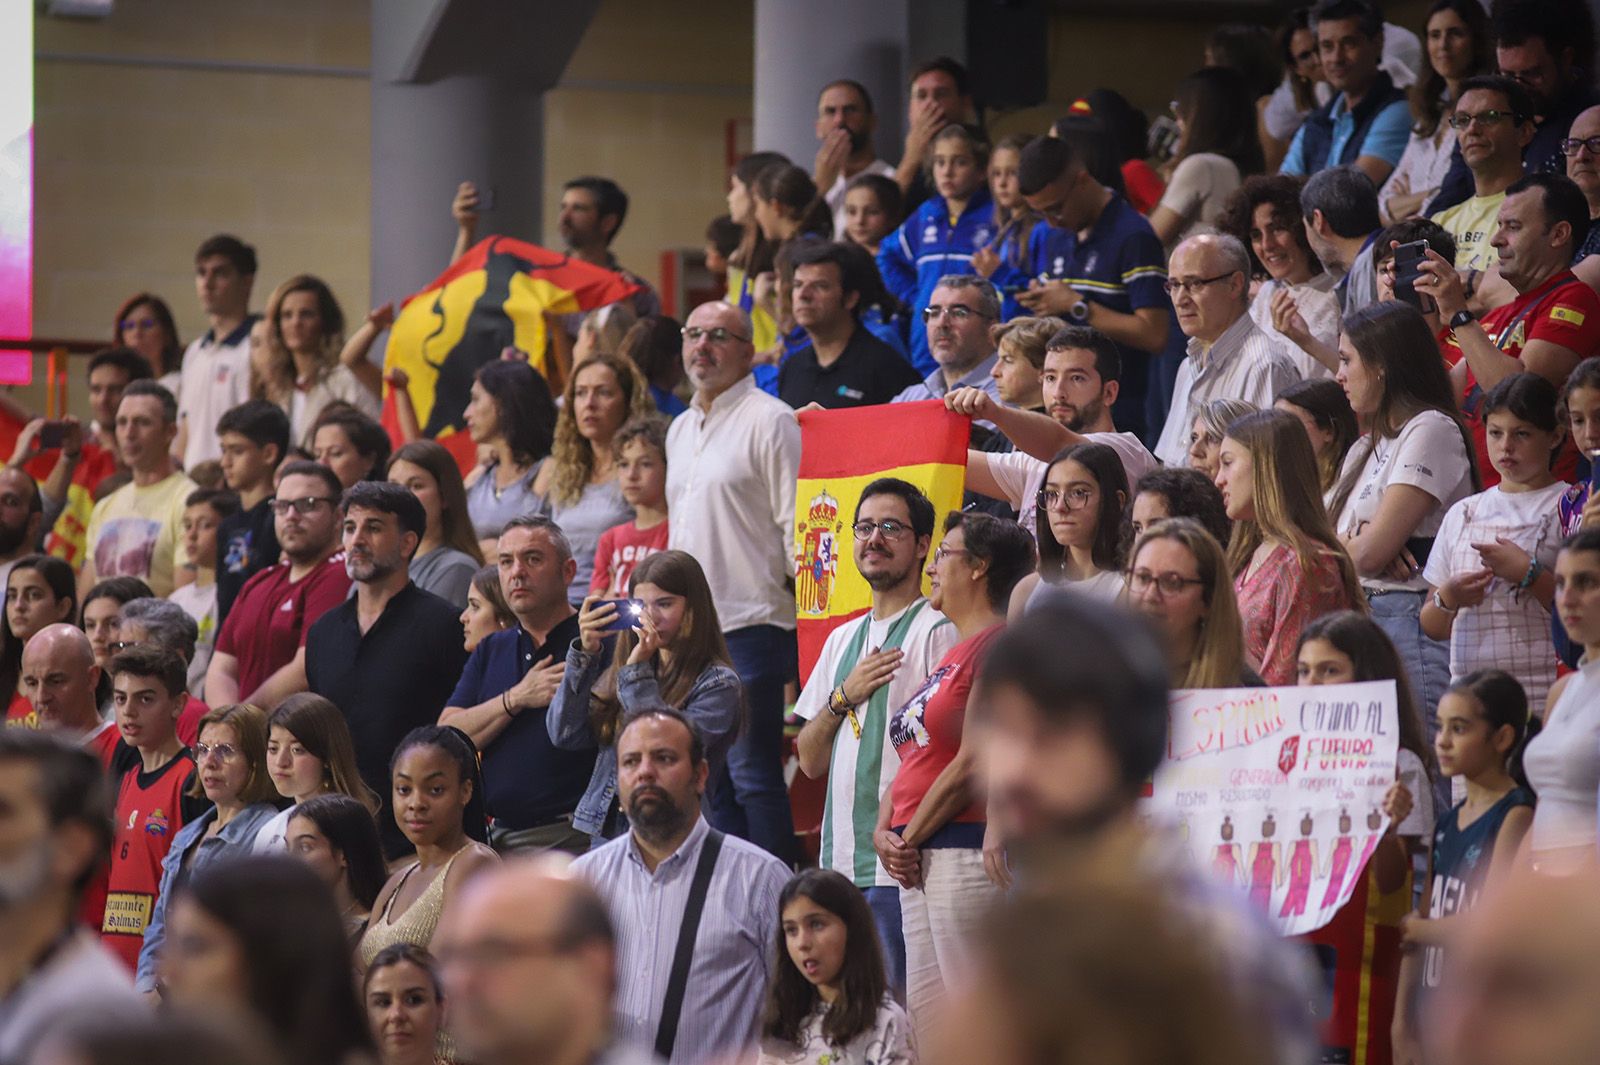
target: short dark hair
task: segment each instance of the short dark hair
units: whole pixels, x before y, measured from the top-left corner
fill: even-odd
[[[106,670],[111,677],[127,674],[143,678],[153,678],[161,682],[170,697],[186,694],[187,680],[187,666],[181,654],[174,650],[152,644],[138,644],[124,649],[113,656]]]
[[[344,491],[341,483],[331,469],[317,462],[302,459],[288,462],[280,467],[278,473],[278,483],[290,476],[306,476],[320,480],[332,498],[341,499]]]
[[[52,830],[73,822],[91,829],[96,841],[94,856],[76,878],[74,888],[81,891],[90,881],[110,853],[114,836],[112,797],[107,774],[99,759],[79,744],[66,742],[53,733],[21,728],[0,729],[0,762],[23,762],[36,766],[37,786]]]
[[[1095,356],[1095,368],[1103,382],[1120,381],[1122,362],[1119,348],[1110,337],[1092,326],[1070,325],[1060,329],[1051,336],[1046,345],[1046,352],[1059,350],[1078,349],[1091,351]]]
[[[828,90],[835,87],[846,87],[857,93],[861,98],[865,113],[869,115],[874,114],[874,103],[870,93],[863,84],[855,80],[847,78],[840,78],[829,82],[819,90],[818,99]]]
[[[621,738],[634,723],[649,717],[662,717],[678,722],[686,729],[690,737],[689,757],[691,766],[697,767],[705,761],[706,754],[704,740],[698,728],[690,718],[679,710],[665,705],[653,707],[645,707],[628,714],[617,729],[616,742],[620,747]]]
[[[1300,200],[1303,215],[1309,222],[1319,210],[1335,235],[1347,239],[1365,237],[1381,227],[1376,186],[1367,175],[1352,165],[1327,168],[1318,172],[1309,179],[1301,191]]]
[[[607,244],[619,233],[625,220],[629,204],[629,197],[616,182],[608,178],[590,175],[585,175],[566,181],[562,190],[581,189],[595,195],[598,218],[614,217],[618,220],[615,227],[607,237]]]
[[[206,489],[202,488],[190,493],[185,499],[185,507],[204,505],[208,506],[221,518],[227,518],[241,509],[240,499],[236,492],[223,488]]]
[[[1096,727],[1118,760],[1122,796],[1130,802],[1159,765],[1165,750],[1168,727],[1169,673],[1160,643],[1143,620],[1125,609],[1066,594],[1047,597],[1001,633],[988,652],[980,682],[987,691],[1010,686],[1024,693],[1050,725],[1060,727],[1088,721]]]
[[[1142,475],[1134,486],[1129,505],[1141,494],[1147,492],[1160,496],[1166,503],[1170,518],[1191,518],[1203,526],[1217,541],[1219,545],[1228,543],[1231,537],[1232,523],[1228,517],[1221,493],[1213,481],[1202,472],[1192,467],[1173,467],[1159,466]]]
[[[1457,102],[1469,91],[1475,90],[1498,93],[1502,96],[1519,122],[1532,122],[1537,109],[1535,102],[1524,86],[1513,78],[1496,74],[1482,74],[1463,79],[1454,95]]]
[[[906,505],[914,536],[919,539],[925,536],[932,537],[936,513],[932,503],[920,488],[902,479],[891,477],[880,477],[869,483],[862,491],[856,506],[854,518],[859,521],[861,505],[868,499],[880,495],[893,495],[899,497]]]
[[[1273,220],[1288,229],[1295,243],[1307,257],[1314,270],[1321,270],[1321,264],[1310,247],[1303,223],[1300,196],[1303,180],[1291,175],[1275,174],[1269,175],[1257,174],[1249,177],[1225,199],[1221,216],[1216,221],[1217,229],[1238,238],[1249,251],[1252,273],[1265,274],[1265,269],[1256,256],[1252,245],[1251,234],[1256,209],[1264,204],[1270,207]]]
[[[1017,522],[1005,520],[984,513],[956,511],[949,514],[945,522],[946,533],[961,527],[968,557],[989,563],[984,590],[992,607],[1003,612],[1017,583],[1035,568],[1036,554],[1034,540]]]
[[[705,241],[711,245],[724,257],[730,256],[737,249],[743,234],[743,227],[733,221],[731,216],[724,214],[713,218],[707,225],[705,232]]]
[[[790,255],[790,265],[796,269],[803,265],[833,264],[838,271],[842,294],[862,296],[869,280],[862,275],[860,259],[850,254],[841,243],[830,241],[799,242]],[[862,308],[859,298],[852,314],[858,316]]]
[[[415,534],[420,542],[426,532],[426,512],[414,493],[405,486],[387,481],[360,481],[344,491],[341,501],[341,510],[347,513],[354,507],[390,514],[397,518],[402,531]]]
[[[207,239],[200,245],[195,254],[195,261],[197,265],[205,259],[217,256],[226,257],[240,275],[252,276],[257,272],[257,259],[255,249],[238,238],[229,234],[218,234]]]
[[[281,463],[288,453],[291,429],[288,415],[277,405],[265,399],[253,399],[229,409],[219,418],[216,428],[217,436],[232,432],[244,436],[259,448],[275,444],[278,449],[277,461]]]
[[[931,72],[941,72],[947,75],[954,81],[958,94],[963,97],[971,97],[970,77],[966,67],[954,58],[947,55],[938,55],[915,65],[906,84],[911,84],[924,75]]]
[[[613,436],[611,451],[614,458],[620,458],[621,452],[627,445],[638,442],[655,449],[664,463],[666,459],[666,436],[669,423],[665,417],[658,414],[651,414],[631,419],[623,424]]]
[[[1418,217],[1403,220],[1385,228],[1374,242],[1371,252],[1375,266],[1381,266],[1394,256],[1393,243],[1405,244],[1422,240],[1433,251],[1450,262],[1454,262],[1457,248],[1454,236],[1442,226],[1432,220]]]
[[[1361,33],[1370,38],[1378,36],[1383,30],[1383,15],[1375,5],[1364,0],[1321,0],[1313,9],[1310,18],[1311,29],[1315,30],[1316,25],[1323,21],[1335,21],[1356,20]]]
[[[124,391],[122,397],[123,401],[135,397],[148,396],[159,400],[165,424],[176,424],[178,415],[177,402],[171,391],[153,380],[142,379],[131,382]]]
[[[1542,191],[1541,204],[1548,228],[1562,222],[1568,223],[1570,230],[1570,243],[1574,246],[1582,242],[1590,224],[1590,217],[1586,198],[1577,185],[1563,174],[1539,172],[1525,175],[1506,189],[1506,196],[1510,197],[1531,189],[1538,189]]]
[[[392,447],[390,437],[380,424],[351,404],[337,400],[324,408],[313,422],[307,435],[306,442],[314,447],[316,434],[324,427],[333,426],[340,428],[360,456],[373,462],[365,479],[383,479]]]
[[[124,371],[128,378],[129,382],[152,379],[154,375],[151,365],[144,357],[131,349],[124,347],[112,347],[101,350],[90,357],[86,374],[91,376],[97,370],[106,366],[112,366]]]
[[[1019,157],[1018,181],[1020,192],[1025,196],[1035,195],[1047,186],[1059,179],[1071,168],[1082,164],[1082,160],[1072,146],[1060,138],[1037,137],[1025,145]]]
[[[1571,48],[1574,65],[1586,70],[1590,67],[1595,53],[1595,24],[1591,8],[1582,0],[1495,0],[1490,13],[1492,36],[1498,47],[1516,47],[1524,44],[1531,38],[1539,38],[1551,54],[1558,57],[1564,51]]]
[[[562,563],[574,557],[570,540],[557,522],[545,514],[524,514],[513,518],[506,522],[501,531],[501,536],[515,529],[526,529],[544,533],[555,547]]]

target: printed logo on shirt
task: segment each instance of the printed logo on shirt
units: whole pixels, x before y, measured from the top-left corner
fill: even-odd
[[[142,936],[147,928],[153,907],[153,895],[145,893],[111,892],[107,896],[101,930],[102,934],[138,935]]]
[[[865,393],[859,390],[853,389],[841,384],[836,390],[837,395],[854,400],[860,400],[864,398]]]
[[[1549,316],[1551,320],[1566,323],[1575,328],[1582,326],[1586,318],[1585,314],[1576,308],[1559,304],[1552,308]]]
[[[928,704],[941,688],[944,680],[952,676],[960,666],[951,664],[935,670],[906,704],[897,711],[890,722],[890,738],[892,745],[898,748],[908,742],[914,742],[920,748],[927,748],[931,741],[924,720]]]
[[[935,223],[930,222],[926,227],[923,233],[923,238],[924,242],[931,243],[936,242],[938,237],[937,227]]]
[[[146,834],[159,837],[163,837],[167,835],[170,827],[169,820],[162,809],[156,807],[145,820],[143,828]]]
[[[1065,273],[1065,258],[1062,256],[1058,256],[1053,260],[1052,267],[1052,274],[1059,276]]]
[[[1084,264],[1083,271],[1086,274],[1093,273],[1097,267],[1098,261],[1098,251],[1091,251]]]
[[[973,232],[973,241],[975,246],[980,246],[988,243],[991,237],[991,230],[986,226],[981,226]]]
[[[251,564],[251,547],[252,535],[248,530],[229,540],[223,560],[223,567],[227,573],[236,574],[244,572]]]

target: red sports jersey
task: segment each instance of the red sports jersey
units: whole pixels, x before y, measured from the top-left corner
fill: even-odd
[[[147,774],[134,767],[121,780],[115,812],[116,831],[109,871],[105,909],[101,929],[103,942],[126,962],[130,970],[135,968],[160,887],[161,864],[183,822],[183,792],[190,780],[195,764],[186,749],[158,770]]]
[[[629,595],[629,581],[637,564],[651,554],[668,549],[669,522],[664,521],[648,529],[640,530],[634,522],[619,524],[601,533],[595,557],[595,568],[589,594],[617,598]]]

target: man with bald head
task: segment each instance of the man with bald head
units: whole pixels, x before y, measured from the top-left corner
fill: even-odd
[[[1201,404],[1217,398],[1242,399],[1263,408],[1270,407],[1278,391],[1302,377],[1285,346],[1264,333],[1249,315],[1250,262],[1247,250],[1237,238],[1223,234],[1202,234],[1185,239],[1172,253],[1167,284],[1181,331],[1188,337],[1187,356],[1179,368],[1172,401],[1155,453],[1168,466],[1187,465],[1193,410]]]
[[[1567,1065],[1595,1061],[1600,1049],[1600,965],[1600,875],[1592,868],[1570,876],[1543,876],[1525,872],[1498,885],[1466,916],[1446,952],[1443,980],[1424,1017],[1426,1059],[1460,1065]]]
[[[653,1060],[645,1050],[611,1037],[616,983],[616,936],[604,903],[591,887],[567,871],[567,862],[553,856],[511,862],[475,878],[451,907],[436,942],[451,1010],[451,1025],[467,1059],[486,1065],[519,1065],[529,1062],[569,1065],[646,1065]]]
[[[673,421],[667,436],[667,497],[672,516],[668,547],[694,555],[704,569],[735,668],[745,688],[748,720],[727,757],[727,768],[712,785],[714,819],[719,827],[756,843],[788,862],[796,857],[792,819],[782,769],[782,716],[785,683],[797,675],[796,614],[790,582],[793,572],[792,529],[801,439],[795,414],[786,403],[758,389],[750,372],[755,354],[749,317],[735,306],[717,300],[694,308],[683,327],[682,359],[695,394],[688,410]]]
[[[42,629],[24,646],[20,675],[23,693],[32,706],[38,727],[78,738],[108,766],[119,737],[114,720],[102,720],[95,696],[101,673],[88,638],[83,631],[69,624],[56,623]]]
[[[1600,105],[1581,111],[1572,123],[1567,137],[1559,146],[1566,159],[1566,174],[1583,192],[1589,207],[1591,222],[1587,233],[1580,243],[1573,260],[1573,272],[1590,287],[1600,291],[1600,223],[1600,161]]]

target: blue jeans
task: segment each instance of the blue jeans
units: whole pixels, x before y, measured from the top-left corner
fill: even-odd
[[[904,1003],[906,975],[905,944],[900,903],[900,890],[897,885],[866,887],[863,892],[869,904],[878,933],[889,987],[898,1002]]]
[[[791,866],[798,860],[798,850],[782,763],[784,685],[798,674],[796,632],[761,624],[726,632],[725,636],[734,667],[745,689],[745,722],[729,751],[722,778],[712,792],[712,820],[715,827],[757,844]]]
[[[1437,711],[1438,704],[1450,682],[1449,644],[1429,637],[1421,631],[1420,613],[1424,597],[1422,592],[1394,591],[1369,595],[1369,607],[1372,619],[1390,638],[1407,673],[1417,705],[1424,718],[1425,741],[1431,747],[1439,730]],[[1451,808],[1449,780],[1441,776],[1435,782],[1434,807],[1437,817]]]

